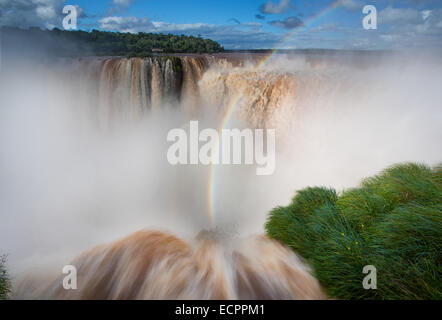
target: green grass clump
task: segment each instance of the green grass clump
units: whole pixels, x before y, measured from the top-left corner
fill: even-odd
[[[394,166],[385,170],[379,175],[364,180],[359,188],[350,189],[339,196],[333,189],[319,188],[309,188],[299,191],[288,207],[277,207],[271,211],[266,227],[267,234],[289,246],[306,260],[313,268],[315,275],[331,297],[345,299],[442,299],[442,166],[432,168],[419,164],[408,163]],[[365,290],[361,284],[365,275],[361,271],[365,265],[374,265],[377,270],[377,290]]]
[[[4,256],[0,256],[0,300],[3,300],[7,299],[11,291],[11,284],[6,268],[5,264],[6,262],[6,257]]]

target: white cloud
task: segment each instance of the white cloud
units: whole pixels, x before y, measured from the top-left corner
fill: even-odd
[[[134,0],[112,0],[111,5],[111,6],[108,13],[109,15],[126,10],[127,9],[130,7],[133,1]]]
[[[287,17],[287,18],[283,20],[278,20],[270,21],[269,24],[275,26],[287,29],[294,29],[304,25],[302,21],[298,17],[295,16]]]
[[[424,10],[421,12],[423,20],[425,20],[429,18],[431,14],[431,10]]]
[[[57,13],[55,12],[55,8],[51,6],[40,6],[36,8],[36,10],[37,16],[43,20],[52,20],[57,17]]]
[[[179,34],[190,35],[200,35],[211,39],[220,43],[227,48],[243,49],[264,48],[273,48],[281,38],[281,35],[277,35],[261,31],[261,23],[248,22],[244,22],[238,25],[217,25],[202,23],[179,24],[159,21],[152,21],[146,18],[113,16],[102,18],[99,22],[99,28],[103,30],[113,31],[130,32],[134,33],[139,32],[150,32]]]
[[[61,27],[64,16],[61,11],[66,0],[0,0],[0,25],[11,26],[26,28],[31,26],[45,28]],[[78,17],[80,18],[85,16],[83,9],[76,5]]]
[[[286,34],[276,34],[263,31],[260,23],[244,22],[240,24],[218,25],[199,23],[178,24],[160,21],[152,21],[147,18],[127,17],[107,17],[100,20],[100,29],[127,32],[157,32],[177,34],[194,35],[200,34],[205,37],[215,40],[227,48],[234,49],[244,49],[273,48],[279,46],[286,48],[313,48],[358,49],[395,49],[419,47],[442,47],[442,9],[433,9],[424,21],[423,17],[424,13],[418,11],[420,18],[420,24],[396,24],[386,25],[383,29],[379,29],[375,32],[369,32],[360,28],[349,27],[342,23],[327,23],[300,33],[291,41],[280,43]],[[286,20],[275,21],[279,26],[287,29],[302,25],[298,20]],[[389,21],[399,21],[392,14]],[[415,21],[411,18],[406,21]]]
[[[362,1],[356,0],[335,0],[332,5],[334,6],[341,7],[347,10],[351,11],[362,10],[364,4]]]
[[[399,25],[408,24],[418,24],[423,23],[424,19],[422,14],[420,11],[410,8],[394,8],[389,6],[379,12],[378,20],[379,24],[395,24]]]
[[[62,19],[62,5],[65,0],[40,0],[36,1],[30,0],[10,1],[4,0],[0,0],[0,25],[27,27],[31,26],[46,27],[57,25],[61,25]]]
[[[262,23],[252,22],[243,22],[245,23],[241,23],[240,26],[255,28],[259,28],[262,27]]]
[[[390,34],[386,34],[384,35],[380,35],[380,38],[385,41],[389,42],[393,41],[394,37],[394,36]]]
[[[154,27],[155,28],[148,31],[157,32],[174,32],[172,33],[185,32],[203,30],[210,30],[216,28],[216,26],[214,25],[207,24],[203,23],[183,24],[179,24],[164,22],[152,22],[152,23]]]
[[[145,17],[139,18],[131,16],[127,17],[112,16],[106,17],[99,20],[100,29],[107,31],[113,31],[130,32],[134,33],[144,31],[142,32],[147,32],[154,29],[155,27],[149,19]]]
[[[430,12],[428,13],[424,13],[427,17],[425,18],[425,22],[431,25],[431,26],[439,28],[442,27],[442,9],[435,9],[431,10],[425,10]]]
[[[113,0],[112,3],[116,5],[118,5],[124,7],[129,7],[131,5],[132,1],[133,0]]]
[[[291,9],[294,9],[294,7],[291,3],[291,0],[280,0],[280,2],[279,3],[275,3],[271,1],[267,1],[265,4],[261,5],[259,9],[261,13],[268,14],[277,14],[285,12]]]
[[[442,29],[437,26],[442,26],[442,9],[422,10],[418,10],[410,8],[396,8],[388,7],[380,12],[379,19],[379,25],[391,34],[394,34],[398,37],[394,39],[395,44],[399,44],[403,42],[409,43],[413,41],[422,45],[425,42],[426,47],[432,45],[440,47],[442,40]]]
[[[350,48],[354,47],[370,49],[424,47],[442,47],[442,9],[424,7],[397,8],[389,6],[379,11],[378,28],[375,32],[369,32],[362,29],[348,26],[343,22],[337,22],[329,21],[323,25],[317,26],[299,34],[293,41],[286,42],[282,45],[287,48],[295,47],[302,48]],[[242,22],[238,24],[218,25],[203,23],[193,23],[181,24],[159,21],[153,21],[146,17],[139,18],[114,14],[103,18],[87,26],[109,31],[134,32],[156,32],[191,35],[201,35],[219,42],[227,48],[247,49],[260,48],[270,48],[278,45],[285,35],[284,33],[278,34],[262,31],[262,23],[252,22]],[[31,26],[51,28],[55,26],[60,28],[63,19],[62,10],[65,0],[0,0],[0,25],[19,26],[25,28]],[[272,12],[290,9],[291,1],[268,1],[265,5],[267,11]],[[288,29],[299,25],[299,21],[290,18],[273,20],[273,24]],[[132,0],[113,0],[110,4],[114,6],[127,6],[131,4]],[[346,0],[340,5],[349,10],[361,0]],[[84,16],[84,12],[78,7],[79,17]]]

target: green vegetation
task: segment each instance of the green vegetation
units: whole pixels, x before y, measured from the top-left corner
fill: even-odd
[[[315,275],[331,297],[343,299],[442,299],[442,166],[430,168],[424,165],[409,163],[394,166],[385,170],[379,175],[364,180],[359,188],[350,189],[339,196],[335,190],[318,187],[305,189],[298,192],[289,206],[275,208],[270,214],[266,227],[268,235],[286,244],[303,257],[312,266]],[[365,265],[374,265],[377,270],[377,290],[363,290],[362,281],[365,276],[362,272]]]
[[[31,28],[27,30],[10,27],[2,27],[1,31],[5,38],[5,48],[15,47],[21,51],[28,49],[34,51],[45,51],[60,56],[96,55],[103,56],[113,56],[146,57],[156,53],[212,53],[223,52],[224,48],[216,42],[209,39],[191,36],[155,33],[129,33],[107,32],[92,30],[91,32],[81,31],[65,31],[56,28],[52,30],[42,30],[38,28]]]
[[[5,265],[6,261],[6,257],[4,256],[0,256],[0,300],[8,299],[7,298],[11,291],[11,285],[9,277],[7,273],[6,267]]]

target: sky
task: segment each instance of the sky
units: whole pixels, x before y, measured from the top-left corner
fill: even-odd
[[[308,48],[361,50],[374,49],[409,49],[432,48],[442,49],[442,0],[253,0],[61,0],[0,0],[0,25],[16,26],[24,28],[32,26],[51,29],[55,27],[62,28],[63,13],[62,8],[66,5],[73,5],[77,7],[78,17],[77,23],[78,29],[129,32],[155,32],[200,36],[217,41],[227,49],[260,49],[269,48],[302,49]],[[363,7],[367,5],[373,5],[377,12],[377,29],[365,30],[362,23],[364,16]]]

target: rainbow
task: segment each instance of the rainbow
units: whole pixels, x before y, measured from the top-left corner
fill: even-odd
[[[222,119],[218,128],[218,139],[216,142],[216,147],[217,153],[213,155],[212,161],[210,165],[209,171],[208,188],[208,209],[210,221],[213,227],[215,220],[215,204],[216,170],[215,159],[219,158],[220,151],[221,147],[221,143],[222,131],[227,125],[237,105],[241,102],[243,96],[242,92],[233,98],[231,103],[228,107]]]
[[[258,71],[267,65],[270,60],[282,49],[285,44],[301,33],[309,29],[313,23],[317,21],[342,5],[347,0],[338,0],[334,1],[323,9],[306,20],[302,26],[296,28],[291,32],[287,34],[271,53],[266,56],[255,66],[254,71]],[[216,178],[216,166],[213,160],[209,167],[208,189],[208,212],[210,221],[213,227],[215,222],[216,214],[215,210]],[[226,110],[218,128],[218,136],[220,137],[217,142],[217,147],[218,153],[212,156],[214,160],[218,158],[221,146],[221,132],[227,125],[236,108],[241,101],[244,94],[240,93],[232,99],[232,101]]]
[[[276,48],[257,65],[257,70],[263,67],[270,61],[272,57],[282,49],[283,49],[283,45],[293,39],[297,35],[305,31],[310,28],[312,24],[325,16],[331,12],[335,9],[341,6],[347,0],[338,0],[333,2],[317,13],[313,15],[307,20],[306,20],[302,26],[295,28],[292,32],[288,33]]]

